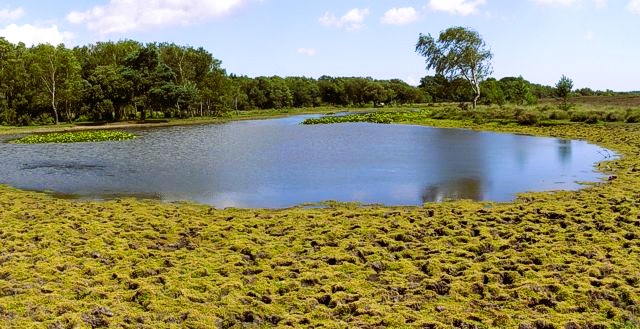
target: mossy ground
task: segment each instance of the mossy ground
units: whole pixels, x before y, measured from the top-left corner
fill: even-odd
[[[63,200],[45,194],[0,187],[0,322],[3,327],[50,328],[99,327],[129,328],[326,327],[518,328],[636,328],[640,322],[640,125],[623,124],[529,127],[413,118],[411,123],[472,128],[551,136],[586,139],[619,152],[621,158],[598,165],[612,180],[575,192],[527,193],[510,203],[451,202],[414,207],[363,207],[336,203],[320,209],[297,208],[281,210],[217,210],[206,206],[126,199],[103,202]]]

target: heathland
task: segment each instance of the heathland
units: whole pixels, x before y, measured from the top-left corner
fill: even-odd
[[[475,111],[456,104],[411,107],[355,116],[353,120],[463,128],[586,140],[617,152],[620,157],[599,163],[597,167],[608,179],[573,192],[563,191],[521,194],[515,201],[506,203],[459,201],[428,203],[418,208],[326,202],[320,207],[299,207],[277,210],[255,209],[219,209],[195,204],[123,199],[101,202],[60,199],[47,194],[0,187],[0,322],[9,327],[42,327],[46,328],[101,327],[147,328],[168,327],[209,328],[289,326],[294,327],[547,328],[637,328],[640,324],[640,128],[635,122],[639,106],[626,104],[604,105],[591,103],[566,111],[551,103],[525,107],[481,107]]]

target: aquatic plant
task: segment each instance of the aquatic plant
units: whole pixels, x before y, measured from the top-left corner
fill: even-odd
[[[97,142],[110,141],[122,141],[134,139],[135,135],[127,132],[106,130],[97,130],[93,131],[66,132],[60,133],[37,134],[24,137],[13,141],[14,143],[25,144],[59,143]]]

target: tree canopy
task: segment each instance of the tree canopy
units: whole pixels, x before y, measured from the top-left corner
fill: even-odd
[[[478,32],[465,27],[452,27],[441,32],[437,40],[429,34],[426,35],[420,34],[415,49],[418,53],[426,58],[427,70],[435,70],[436,74],[446,76],[452,79],[461,77],[469,82],[475,95],[473,101],[474,109],[481,94],[480,83],[492,73],[491,59],[493,55]]]
[[[564,75],[562,75],[561,79],[557,82],[556,87],[556,96],[561,99],[562,99],[564,109],[568,109],[568,99],[573,88],[573,81]]]
[[[521,77],[508,77],[498,80],[485,77],[490,71],[489,60],[465,67],[462,59],[490,58],[489,52],[474,57],[474,49],[485,49],[484,43],[473,30],[467,43],[459,43],[459,38],[467,33],[466,29],[459,28],[451,37],[448,33],[440,40],[421,35],[421,45],[417,48],[436,46],[444,42],[446,47],[438,48],[437,56],[427,61],[428,67],[436,69],[439,73],[423,77],[417,87],[398,79],[380,80],[367,77],[342,77],[322,76],[318,78],[269,76],[251,77],[228,74],[220,61],[204,49],[167,43],[142,43],[131,40],[102,42],[70,48],[64,46],[40,45],[29,47],[22,43],[12,44],[0,36],[0,125],[54,124],[60,121],[95,121],[144,120],[148,118],[184,118],[194,116],[221,116],[233,111],[298,107],[332,106],[363,107],[438,102],[465,102],[472,98],[484,104],[534,104],[539,98],[568,97],[572,92],[572,81],[565,77],[555,88],[532,83]],[[582,88],[575,92],[581,95],[611,95],[612,91],[605,92]],[[446,49],[461,49],[461,56],[447,55]],[[451,62],[461,62],[457,67],[447,67]],[[435,59],[447,59],[445,65]]]

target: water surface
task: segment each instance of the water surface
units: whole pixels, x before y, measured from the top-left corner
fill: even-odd
[[[424,202],[459,198],[479,200],[509,201],[519,192],[581,188],[579,182],[598,181],[602,176],[594,171],[594,165],[611,153],[600,147],[579,141],[453,129],[448,129],[403,125],[382,125],[363,123],[303,126],[298,123],[310,116],[296,116],[291,118],[233,122],[225,124],[175,127],[134,130],[141,138],[124,142],[26,145],[0,143],[0,183],[33,190],[43,190],[89,198],[105,198],[127,196],[157,198],[168,201],[189,200],[221,207],[264,207],[277,208],[327,200],[351,201],[392,205],[418,205]]]

